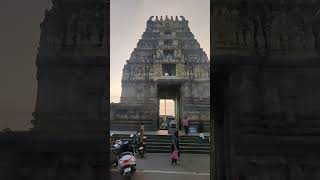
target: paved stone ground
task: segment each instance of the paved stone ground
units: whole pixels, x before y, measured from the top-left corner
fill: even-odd
[[[176,166],[171,166],[170,163],[171,163],[170,154],[147,154],[146,159],[141,159],[137,158],[137,171],[131,179],[132,180],[161,180],[191,180],[195,179],[204,180],[210,180],[210,156],[208,155],[181,154],[180,164]],[[121,180],[125,178],[120,175],[118,169],[115,168],[111,170],[111,180]]]

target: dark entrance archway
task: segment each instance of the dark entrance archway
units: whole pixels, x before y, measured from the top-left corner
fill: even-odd
[[[159,83],[157,88],[158,90],[158,94],[157,92],[158,97],[158,101],[159,111],[160,109],[160,99],[172,99],[174,102],[174,110],[175,114],[174,116],[176,120],[177,126],[179,128],[180,128],[179,123],[180,125],[180,119],[182,110],[180,94],[181,90],[181,84],[177,83],[176,84],[164,83]],[[158,124],[160,124],[160,116],[158,119]]]

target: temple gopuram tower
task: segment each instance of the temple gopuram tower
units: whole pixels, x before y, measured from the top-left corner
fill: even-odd
[[[175,103],[175,118],[180,125],[180,119],[185,116],[189,117],[191,124],[198,124],[205,131],[209,130],[210,112],[210,63],[206,54],[203,50],[191,31],[188,25],[188,21],[182,16],[178,17],[159,16],[151,16],[147,22],[147,27],[141,38],[138,42],[129,59],[123,67],[121,103],[111,103],[111,129],[134,130],[143,122],[147,130],[155,130],[159,129],[159,111],[160,99],[173,99]]]
[[[106,85],[109,60],[109,48],[107,40],[109,28],[107,28],[106,2],[103,0],[93,0],[89,1],[81,0],[76,1],[72,0],[52,0],[53,5],[51,9],[46,11],[44,20],[41,24],[41,29],[40,46],[38,51],[36,63],[38,71],[37,72],[38,88],[36,106],[33,114],[34,118],[32,122],[34,126],[33,131],[56,132],[104,132],[107,126],[107,122],[105,118],[105,99],[107,90]]]

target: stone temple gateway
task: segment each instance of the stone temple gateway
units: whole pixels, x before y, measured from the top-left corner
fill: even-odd
[[[203,50],[191,31],[188,25],[188,21],[182,16],[178,17],[159,16],[151,16],[147,22],[147,27],[136,47],[133,51],[130,58],[124,65],[122,79],[122,91],[120,103],[112,103],[110,111],[111,129],[124,130],[136,130],[141,122],[143,122],[146,130],[155,130],[159,129],[159,109],[160,99],[173,99],[175,103],[175,117],[179,124],[181,117],[188,116],[191,124],[198,124],[203,131],[208,131],[210,122],[210,63],[206,54]]]

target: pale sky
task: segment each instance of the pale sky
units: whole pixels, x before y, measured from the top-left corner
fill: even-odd
[[[183,15],[189,22],[189,26],[191,31],[209,57],[210,57],[210,0],[111,0],[110,5],[110,59],[110,102],[119,102],[121,94],[121,84],[122,70],[126,60],[130,58],[130,55],[136,46],[138,41],[141,37],[146,27],[146,22],[150,16],[178,16]]]
[[[37,90],[37,85],[36,74],[37,70],[36,65],[36,59],[39,45],[40,33],[40,23],[43,21],[45,10],[50,8],[51,0],[34,0],[30,1],[12,0],[0,0],[0,22],[1,26],[0,41],[0,95],[0,131],[4,128],[10,128],[16,130],[27,130],[31,127],[32,113],[33,111],[34,113]]]

